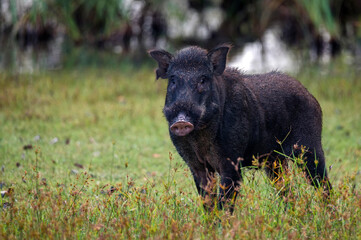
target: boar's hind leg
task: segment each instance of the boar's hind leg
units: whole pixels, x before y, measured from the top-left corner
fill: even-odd
[[[312,151],[311,148],[308,150],[303,150],[304,152],[300,149],[295,149],[292,151],[287,151],[283,154],[290,156],[292,160],[292,156],[297,157],[301,156],[305,163],[298,164],[298,166],[304,168],[307,177],[310,182],[315,188],[322,187],[324,191],[325,196],[328,197],[332,187],[328,179],[327,172],[325,164],[325,160],[322,148],[318,148],[320,151]],[[280,155],[276,156],[274,154],[270,155],[271,159],[268,159],[265,169],[268,176],[273,183],[275,183],[283,179],[283,175],[287,173],[288,163],[288,159]]]
[[[287,159],[284,157],[274,153],[269,155],[264,169],[271,182],[274,184],[283,179],[284,175],[284,173],[285,175],[288,168],[288,159]]]
[[[324,189],[324,193],[326,197],[328,197],[332,188],[331,184],[329,181],[327,174],[327,170],[325,165],[325,161],[324,154],[321,147],[319,147],[314,151],[310,148],[305,154],[304,159],[306,163],[306,167],[305,171],[307,176],[311,183],[314,187],[321,187]]]
[[[321,146],[321,143],[313,143],[316,141],[312,141],[307,143],[303,143],[295,140],[293,142],[292,140],[287,143],[293,143],[287,146],[293,145],[288,149],[290,150],[286,154],[290,156],[299,157],[303,160],[303,163],[298,163],[298,166],[304,168],[304,170],[308,179],[313,186],[317,188],[322,187],[324,191],[325,197],[328,197],[332,187],[329,181],[327,174],[327,169],[326,169],[324,153]]]

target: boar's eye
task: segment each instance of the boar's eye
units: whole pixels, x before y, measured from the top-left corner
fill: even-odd
[[[200,84],[204,84],[206,81],[207,77],[206,76],[202,76],[199,81]]]
[[[169,80],[169,87],[174,88],[175,88],[176,84],[176,82],[175,77],[171,77]]]
[[[198,92],[200,93],[204,91],[205,91],[205,84],[207,80],[207,77],[206,76],[202,76],[199,80],[197,86]]]

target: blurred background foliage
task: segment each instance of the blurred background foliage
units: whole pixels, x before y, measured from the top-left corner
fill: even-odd
[[[185,45],[198,44],[208,48],[220,43],[229,42],[240,48],[248,42],[258,41],[263,44],[265,33],[270,29],[277,29],[278,39],[290,47],[306,50],[311,50],[313,56],[319,57],[327,50],[331,56],[336,56],[343,50],[347,51],[352,55],[360,55],[361,29],[361,5],[359,0],[248,0],[233,1],[223,0],[169,0],[109,0],[105,1],[93,0],[0,0],[0,39],[2,43],[2,64],[4,69],[6,56],[5,49],[11,49],[9,45],[23,48],[45,46],[49,48],[61,48],[61,52],[65,52],[75,46],[87,46],[93,48],[109,50],[121,56],[134,57],[138,60],[143,59],[147,49],[154,48],[160,48],[175,49]],[[11,52],[7,57],[15,55]]]

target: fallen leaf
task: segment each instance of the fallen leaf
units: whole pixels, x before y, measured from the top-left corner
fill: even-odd
[[[75,166],[82,169],[85,167],[83,165],[78,163],[74,163],[74,167]]]
[[[33,149],[33,146],[30,144],[26,145],[24,145],[23,148],[23,150],[29,150]]]
[[[50,144],[54,144],[58,142],[59,141],[57,137],[53,138],[50,142]]]
[[[154,157],[152,158],[160,158],[162,156],[160,154],[156,153],[155,152],[152,156]]]
[[[104,225],[102,224],[96,224],[94,225],[93,226],[93,230],[98,231],[102,229],[103,227],[104,229]]]
[[[126,100],[124,96],[118,96],[118,102],[122,104],[125,104],[126,102]]]

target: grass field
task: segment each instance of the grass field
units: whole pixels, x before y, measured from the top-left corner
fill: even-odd
[[[361,239],[361,233],[361,116],[361,74],[351,67],[336,63],[325,67],[309,67],[296,76],[318,99],[323,109],[324,117],[323,143],[334,191],[328,202],[322,201],[321,194],[308,185],[297,168],[291,167],[293,174],[285,176],[284,188],[288,191],[284,197],[279,194],[280,187],[271,184],[262,171],[247,170],[244,178],[234,214],[218,211],[208,213],[203,210],[201,199],[197,196],[190,172],[176,152],[169,139],[167,125],[162,113],[166,85],[164,81],[156,81],[152,69],[148,67],[134,68],[65,70],[28,75],[0,74],[0,187],[3,195],[0,199],[0,239],[36,239],[40,238],[59,239],[95,239],[99,238],[142,239],[146,238],[163,239],[303,239],[307,238],[334,239]]]

